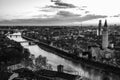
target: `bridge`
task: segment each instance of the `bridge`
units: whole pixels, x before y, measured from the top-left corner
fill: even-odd
[[[27,40],[23,40],[21,41],[17,41],[20,43],[28,43],[30,45],[35,45],[35,42],[33,41]],[[13,37],[13,36],[17,38],[17,37],[21,37],[21,32],[19,33],[9,34],[5,34],[11,38]]]
[[[30,45],[34,45],[36,44],[32,41],[19,41],[19,43],[28,43]]]
[[[26,43],[31,42],[33,41],[19,41],[19,43]]]
[[[6,36],[14,37],[12,36],[20,37],[21,36],[21,32],[12,34],[7,33]]]
[[[29,45],[33,45],[36,44],[32,41],[19,41],[19,43],[28,43]]]

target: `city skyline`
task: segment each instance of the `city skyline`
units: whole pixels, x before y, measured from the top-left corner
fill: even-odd
[[[29,0],[0,0],[0,25],[4,24],[9,25],[82,25],[80,24],[87,25],[85,24],[97,25],[99,20],[101,19],[103,23],[105,19],[107,19],[108,23],[109,24],[119,24],[120,19],[120,9],[119,0],[82,0],[60,0],[35,0],[37,1]]]

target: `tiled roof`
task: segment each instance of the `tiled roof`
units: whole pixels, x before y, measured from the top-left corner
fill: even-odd
[[[37,74],[49,77],[52,77],[57,78],[55,77],[60,78],[67,80],[74,80],[79,76],[75,75],[69,74],[61,72],[54,71],[46,70],[40,70],[35,72],[37,73]]]

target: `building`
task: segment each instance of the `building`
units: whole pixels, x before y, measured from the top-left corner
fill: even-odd
[[[87,50],[91,53],[92,57],[93,58],[97,60],[101,60],[101,58],[104,58],[109,59],[113,57],[114,50],[111,49],[115,46],[111,43],[109,43],[108,36],[109,38],[108,33],[108,29],[107,20],[105,20],[105,23],[102,31],[101,30],[101,20],[99,20],[98,30],[98,34],[100,40],[101,39],[101,32],[102,32],[102,45],[99,46],[91,44],[89,50]],[[101,40],[100,41],[99,39],[98,43],[101,43]]]
[[[105,20],[105,22],[102,33],[102,47],[103,49],[107,49],[109,44],[108,39],[108,29],[107,20]]]
[[[40,76],[43,76],[47,78],[49,78],[49,80],[80,80],[82,77],[78,75],[76,75],[65,73],[63,71],[63,67],[65,66],[61,65],[58,65],[57,67],[57,71],[46,70],[44,69],[37,71],[34,72]]]
[[[98,46],[91,46],[91,53],[93,58],[97,60],[99,60],[101,58],[100,49]]]
[[[102,25],[102,23],[100,19],[99,21],[97,33],[97,37],[98,35],[100,37],[102,34],[102,29],[101,31]]]

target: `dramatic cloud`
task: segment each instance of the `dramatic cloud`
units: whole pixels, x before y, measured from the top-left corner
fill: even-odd
[[[101,18],[106,18],[108,16],[100,15],[94,15],[88,14],[90,15],[86,15],[85,17],[82,17],[86,20],[96,19]]]
[[[55,10],[46,9],[42,9],[39,11],[48,12],[53,12]]]
[[[90,19],[97,19],[106,17],[101,15],[107,15],[107,18],[106,19],[110,21],[110,23],[112,22],[117,23],[115,22],[119,23],[120,21],[119,16],[120,18],[120,15],[115,15],[120,13],[120,6],[119,2],[120,2],[119,0],[51,0],[31,0],[0,0],[0,21],[4,20],[8,20],[8,21],[4,21],[1,23],[13,23],[17,24],[18,23],[22,24],[23,21],[23,23],[38,24],[65,24],[63,25],[68,24],[74,22],[78,22],[82,21],[82,22],[87,20],[91,21],[96,24],[98,24],[93,20]],[[110,6],[114,4],[112,3],[116,4],[114,6]],[[12,21],[9,21],[10,19]],[[93,15],[94,14],[96,15]]]
[[[56,4],[55,2],[55,5],[68,8],[75,8],[77,7],[72,4],[65,3],[61,2],[57,2]]]
[[[91,13],[89,11],[85,11],[85,14]]]
[[[81,22],[90,20],[95,19],[104,18],[108,16],[96,15],[90,15],[82,16],[82,17],[79,15],[75,14],[65,11],[59,11],[56,15],[50,18],[39,18],[25,19],[16,19],[9,21],[1,21],[0,24],[14,24],[14,25],[18,24],[16,25],[21,24],[19,25],[23,24],[21,25],[27,25],[25,24],[30,25],[69,25],[67,24],[72,25],[74,25],[71,23],[77,22]]]
[[[51,8],[56,9],[68,9],[68,7],[64,6],[52,5],[50,5],[43,8],[46,8],[53,9]]]
[[[77,8],[80,10],[86,10],[86,8],[82,7]]]
[[[120,14],[116,14],[118,15],[114,15],[113,17],[120,17]]]
[[[70,17],[79,16],[80,18],[81,15],[70,13],[72,12],[64,11],[61,11],[57,12],[58,17],[59,16],[66,17]]]
[[[79,9],[82,10],[86,10],[84,9]]]
[[[51,8],[64,9],[74,8],[78,7],[72,4],[67,3],[59,1],[51,1],[55,3],[52,5],[48,5],[43,8]]]
[[[82,6],[82,8],[87,8],[87,6]]]

